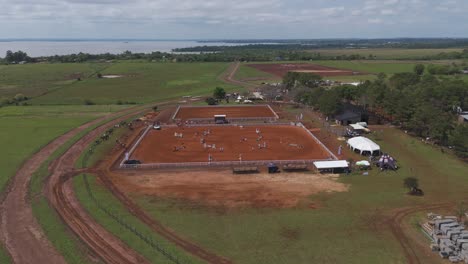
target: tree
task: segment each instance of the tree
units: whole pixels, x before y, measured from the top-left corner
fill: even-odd
[[[454,148],[455,154],[462,158],[468,158],[468,125],[464,124],[459,124],[451,133],[449,137],[449,144],[453,146]]]
[[[332,90],[328,91],[325,91],[318,101],[318,106],[321,112],[327,116],[336,114],[340,109],[342,105],[341,102],[338,91],[336,90]]]
[[[403,183],[404,187],[409,189],[410,191],[415,188],[418,188],[419,186],[419,182],[417,178],[412,177],[408,177],[404,179]]]
[[[418,83],[420,79],[419,75],[409,72],[406,72],[402,73],[397,73],[392,76],[389,80],[390,86],[393,88],[401,90],[402,89],[408,86],[414,85]]]
[[[226,95],[226,93],[224,89],[225,88],[217,87],[216,87],[213,93],[213,97],[217,99],[224,99]]]
[[[156,105],[152,107],[152,110],[155,112],[157,112],[158,108],[158,106]]]
[[[415,65],[413,70],[415,74],[419,75],[419,76],[423,75],[425,68],[426,67],[422,64],[419,64]]]
[[[207,98],[205,101],[208,105],[217,105],[217,103],[218,103],[216,99],[212,97]]]

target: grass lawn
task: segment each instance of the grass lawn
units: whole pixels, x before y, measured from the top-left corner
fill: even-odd
[[[229,63],[165,63],[131,62],[121,62],[113,64],[102,72],[102,74],[122,75],[122,78],[108,79],[89,78],[42,96],[35,98],[29,102],[33,104],[84,104],[85,100],[90,100],[94,103],[99,104],[114,104],[118,101],[127,102],[146,103],[179,98],[183,96],[190,95],[194,96],[199,95],[211,94],[215,87],[219,86],[224,88],[228,91],[235,91],[242,90],[242,88],[227,84],[218,79],[218,76],[227,69]]]
[[[91,76],[99,70],[103,69],[107,66],[106,64],[92,63],[61,63],[53,64],[47,63],[45,64],[6,65],[0,65],[0,99],[5,98],[11,98],[17,94],[21,93],[29,97],[35,97],[53,90],[68,86],[75,85],[77,77],[86,78]]]
[[[3,248],[3,244],[1,247],[0,245],[0,263],[4,263],[7,264],[12,262],[12,261],[9,255],[7,254],[6,249]]]
[[[71,118],[68,116],[61,116],[57,114],[49,115],[46,114],[37,116],[36,114],[21,113],[23,107],[6,107],[0,109],[0,144],[2,147],[3,158],[0,159],[0,190],[3,191],[6,183],[14,174],[24,160],[56,137],[79,125],[96,118],[92,115],[87,116],[81,115]],[[74,114],[78,107],[72,109]],[[9,115],[15,112],[14,116]]]
[[[340,181],[350,185],[350,190],[344,193],[322,194],[309,197],[313,201],[319,201],[321,208],[312,210],[303,208],[287,209],[243,209],[231,210],[221,214],[215,210],[208,210],[199,204],[134,195],[134,199],[153,216],[171,228],[219,254],[230,258],[237,263],[405,263],[406,261],[397,242],[384,222],[395,208],[420,204],[450,201],[463,198],[468,188],[468,166],[449,155],[422,143],[396,129],[387,129],[376,134],[375,138],[385,151],[395,156],[399,161],[401,168],[398,172],[380,172],[374,168],[368,177],[358,173],[341,177]],[[427,194],[423,197],[408,197],[402,185],[403,179],[410,176],[419,177],[421,187]]]
[[[372,55],[376,57],[376,59],[421,59],[425,57],[439,54],[443,52],[447,53],[452,52],[461,52],[464,48],[457,48],[435,49],[408,49],[386,48],[375,48],[373,49],[324,49],[310,50],[310,52],[315,53],[319,53],[324,56],[354,55],[356,54],[362,56],[369,57],[367,56]]]

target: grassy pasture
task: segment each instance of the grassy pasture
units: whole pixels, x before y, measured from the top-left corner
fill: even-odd
[[[435,49],[408,49],[386,48],[375,48],[371,49],[324,49],[310,50],[309,52],[315,53],[319,53],[324,56],[357,55],[368,57],[370,55],[376,56],[376,59],[421,59],[425,57],[440,54],[440,53],[461,52],[464,48],[457,48]]]
[[[78,77],[84,78],[88,78],[98,71],[105,68],[107,64],[91,63],[81,63],[71,64],[64,63],[62,64],[36,64],[14,65],[0,65],[0,99],[5,98],[11,98],[17,94],[21,93],[29,97],[34,97],[61,88],[75,84]]]
[[[122,78],[108,79],[88,78],[74,84],[36,98],[30,101],[33,104],[83,104],[85,100],[90,100],[97,104],[114,104],[118,101],[126,102],[145,103],[179,98],[186,95],[200,95],[211,94],[216,85],[222,87],[229,91],[236,90],[240,90],[241,88],[223,83],[218,77],[223,72],[227,69],[228,63],[158,63],[118,62],[102,71],[102,75],[122,75]]]
[[[0,143],[3,155],[0,161],[0,190],[4,190],[5,185],[8,180],[20,166],[24,160],[56,137],[79,125],[95,118],[95,115],[79,115],[71,117],[67,114],[64,116],[57,114],[45,114],[39,115],[35,113],[22,112],[24,107],[5,107],[0,109]],[[78,112],[81,107],[74,107],[69,109],[69,114]],[[42,108],[39,112],[43,111],[45,112],[50,111]]]
[[[396,129],[385,129],[374,137],[384,150],[398,158],[401,169],[396,172],[380,172],[374,168],[367,177],[358,173],[347,176],[341,176],[340,181],[350,185],[350,191],[343,193],[312,195],[309,200],[320,203],[321,207],[313,210],[304,208],[284,209],[238,209],[220,213],[198,204],[152,197],[134,195],[134,199],[153,216],[169,227],[221,255],[227,256],[237,263],[406,263],[398,244],[385,223],[392,210],[407,206],[457,200],[463,198],[468,187],[468,166],[450,155],[407,135]],[[421,187],[427,194],[423,197],[408,197],[402,184],[403,179],[410,176],[419,177]]]

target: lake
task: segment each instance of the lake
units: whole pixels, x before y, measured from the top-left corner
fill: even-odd
[[[171,52],[172,49],[179,48],[183,48],[197,46],[212,46],[223,45],[227,46],[240,45],[244,45],[248,43],[237,44],[235,43],[211,42],[202,43],[195,41],[189,41],[185,40],[181,41],[157,40],[148,41],[138,40],[92,40],[60,41],[40,40],[30,41],[20,40],[4,41],[0,40],[0,57],[4,57],[7,50],[17,51],[20,50],[25,52],[32,57],[60,55],[65,55],[82,52],[92,54],[99,54],[106,53],[117,54],[122,53],[128,50],[134,53],[150,53],[154,51],[167,52]]]

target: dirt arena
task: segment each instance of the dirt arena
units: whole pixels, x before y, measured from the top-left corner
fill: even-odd
[[[180,107],[179,111],[175,115],[174,119],[183,120],[197,119],[208,118],[212,118],[216,115],[226,115],[226,119],[235,118],[273,118],[277,117],[270,107],[266,105],[259,105],[257,106],[240,106],[218,107],[214,106],[194,107]]]
[[[137,159],[145,163],[171,163],[194,162],[208,162],[210,155],[213,162],[222,161],[239,161],[239,156],[244,161],[269,160],[307,160],[328,159],[329,155],[308,133],[304,128],[284,125],[276,126],[215,126],[193,127],[173,127],[160,130],[150,130],[132,154],[130,159]],[[177,138],[174,133],[179,134]]]
[[[248,66],[252,67],[259,70],[281,77],[287,74],[286,73],[291,71],[296,72],[304,72],[313,73],[317,74],[321,76],[347,76],[351,75],[360,74],[352,71],[312,64],[306,64],[248,64]]]
[[[322,205],[317,201],[310,201],[308,196],[324,192],[344,192],[348,190],[348,185],[338,182],[338,175],[313,174],[305,173],[283,173],[275,174],[261,173],[242,176],[232,174],[231,170],[193,170],[189,171],[140,171],[136,172],[124,171],[119,174],[110,174],[111,179],[123,192],[138,195],[146,195],[154,197],[154,199],[165,198],[194,202],[201,206],[229,208],[247,207],[262,208],[286,208],[302,206],[312,209],[320,208]]]

